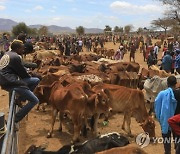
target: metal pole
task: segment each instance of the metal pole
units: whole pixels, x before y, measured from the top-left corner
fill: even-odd
[[[15,91],[13,90],[11,99],[9,112],[7,124],[7,128],[6,135],[5,135],[3,144],[1,154],[5,154],[6,152],[8,138],[11,128],[12,119],[13,111],[14,101],[15,95]]]
[[[5,132],[5,116],[3,112],[0,112],[0,151],[1,151],[4,138]]]

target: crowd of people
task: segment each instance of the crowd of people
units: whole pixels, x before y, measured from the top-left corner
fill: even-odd
[[[129,51],[130,52],[129,56],[129,60],[131,63],[132,59],[134,63],[135,61],[135,56],[138,51],[143,54],[142,58],[147,62],[148,68],[153,65],[157,65],[156,64],[160,66],[160,69],[164,70],[168,73],[173,73],[175,72],[180,73],[180,44],[177,40],[173,39],[167,41],[161,42],[156,42],[153,46],[151,38],[146,38],[146,40],[145,41],[144,37],[131,37],[128,41],[128,43],[127,44],[127,40],[121,40],[121,41],[120,45],[115,54],[114,57],[115,60],[123,60],[124,54],[128,52]],[[160,54],[160,50],[162,50],[162,57]]]

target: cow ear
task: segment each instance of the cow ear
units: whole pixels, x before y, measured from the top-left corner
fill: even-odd
[[[39,89],[40,94],[43,95],[44,93],[44,92],[43,88],[44,90],[43,86],[40,86]]]
[[[108,96],[110,95],[110,93],[108,89],[104,89],[104,93]]]
[[[97,109],[97,105],[99,102],[100,93],[98,93],[95,98],[95,109]]]

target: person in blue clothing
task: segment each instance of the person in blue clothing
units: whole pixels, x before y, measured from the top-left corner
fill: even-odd
[[[175,62],[175,66],[176,72],[178,72],[180,75],[180,49],[177,49],[176,52]]]
[[[171,54],[171,52],[167,51],[165,56],[163,57],[162,62],[162,70],[164,70],[168,73],[171,72],[172,66],[172,62],[173,62]]]
[[[6,52],[0,60],[0,84],[1,88],[11,93],[14,89],[16,91],[23,100],[28,100],[29,102],[18,111],[15,116],[15,121],[16,123],[22,120],[30,111],[39,101],[37,97],[34,95],[33,91],[38,84],[40,80],[36,77],[32,77],[29,75],[22,62],[22,60],[21,56],[24,52],[24,45],[22,41],[18,40],[14,40],[11,45],[11,51]]]
[[[175,86],[177,82],[177,81],[175,76],[169,76],[167,79],[168,88],[165,90],[161,91],[158,95],[155,100],[155,106],[154,104],[155,110],[155,114],[157,119],[160,123],[162,134],[162,136],[164,140],[163,145],[164,143],[164,146],[165,154],[171,154],[171,129],[168,123],[168,119],[173,116],[174,116],[177,105],[177,101],[174,95],[173,89],[174,91],[175,87]]]

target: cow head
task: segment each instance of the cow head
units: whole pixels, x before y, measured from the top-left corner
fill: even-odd
[[[46,148],[47,147],[42,146],[38,146],[40,147],[33,145],[31,145],[25,152],[25,154],[38,154],[43,153]]]
[[[40,81],[39,85],[50,85],[55,81],[59,80],[59,76],[51,73],[46,74],[48,75],[43,76],[41,81]]]
[[[149,133],[150,138],[155,137],[155,122],[153,118],[152,117],[148,117],[140,126],[142,127],[145,132]]]
[[[45,102],[48,103],[50,95],[51,89],[51,87],[50,86],[46,86],[40,85],[36,87],[34,91],[34,94],[38,97],[39,101],[40,104]]]
[[[97,109],[104,113],[111,112],[112,110],[112,109],[109,104],[109,99],[105,92],[103,91],[100,92],[96,94],[95,103],[95,109]]]

